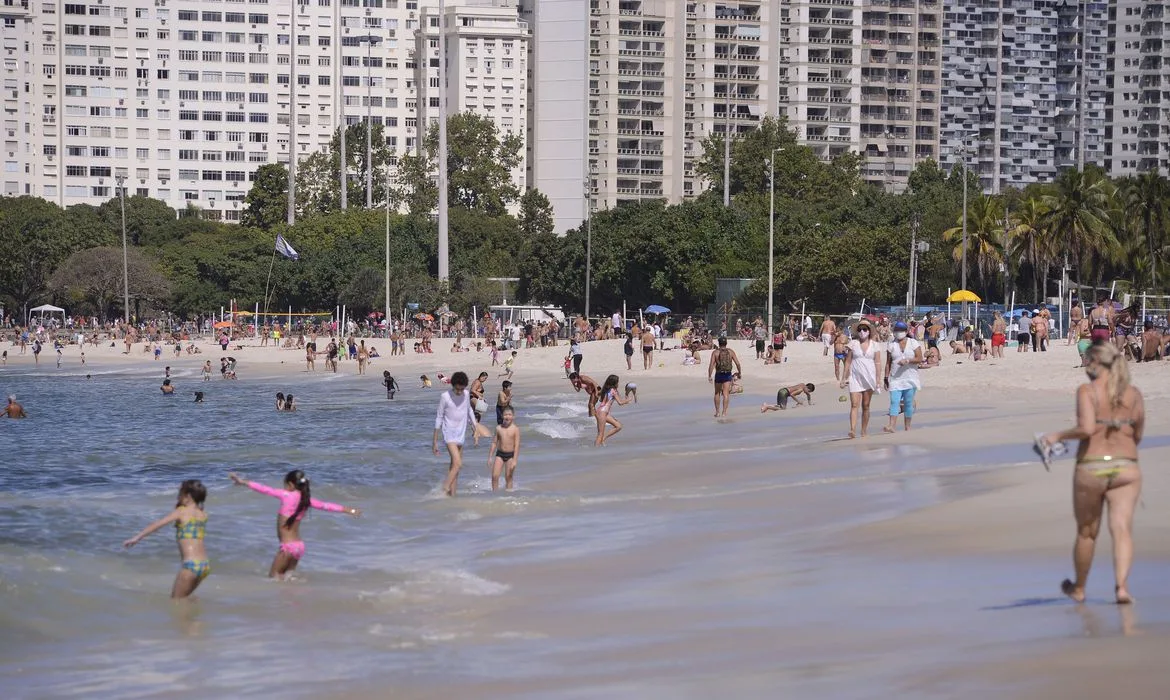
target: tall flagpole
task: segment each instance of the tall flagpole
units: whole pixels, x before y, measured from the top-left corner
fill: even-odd
[[[264,299],[264,318],[266,319],[268,310],[270,290],[270,283],[277,251],[276,241],[274,244],[272,255],[270,261],[270,265],[266,281],[266,285]]]
[[[439,26],[440,80],[438,144],[438,275],[440,283],[446,283],[449,278],[448,200],[447,147],[447,67],[445,9],[445,0],[439,0],[440,22]]]

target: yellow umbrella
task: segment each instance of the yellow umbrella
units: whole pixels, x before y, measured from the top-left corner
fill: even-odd
[[[945,300],[949,303],[964,302],[973,302],[977,303],[981,302],[981,298],[974,293],[968,290],[956,290]]]

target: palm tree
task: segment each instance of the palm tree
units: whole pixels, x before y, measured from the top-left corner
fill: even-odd
[[[985,280],[988,273],[995,273],[1004,259],[1004,233],[1002,209],[997,199],[989,195],[982,195],[971,202],[968,208],[967,234],[968,260],[974,263],[979,277],[980,291],[986,295]],[[956,243],[953,252],[953,257],[956,262],[961,262],[963,255],[962,216],[961,213],[956,226],[943,232],[944,241]]]
[[[1100,252],[1114,249],[1117,243],[1108,225],[1112,193],[1115,188],[1110,181],[1096,169],[1084,171],[1070,168],[1061,172],[1042,199],[1047,211],[1043,219],[1045,227],[1052,235],[1056,253],[1073,259],[1076,266],[1078,292],[1087,268],[1095,267],[1100,271]]]
[[[1020,209],[1012,214],[1006,243],[1008,259],[1017,261],[1020,265],[1026,262],[1032,266],[1032,301],[1040,301],[1041,291],[1046,289],[1049,269],[1055,254],[1052,237],[1044,222],[1048,211],[1041,199],[1033,197],[1026,200]]]
[[[1149,171],[1124,182],[1124,204],[1135,233],[1142,237],[1148,250],[1148,260],[1151,288],[1157,288],[1158,257],[1166,243],[1168,223],[1170,219],[1170,183],[1155,171]]]

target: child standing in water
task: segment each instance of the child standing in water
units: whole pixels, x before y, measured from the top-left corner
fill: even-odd
[[[620,396],[617,390],[619,382],[619,376],[610,374],[607,378],[601,389],[598,402],[594,412],[598,428],[598,433],[594,446],[603,446],[606,441],[622,430],[622,424],[611,415],[614,404],[625,406],[630,402]],[[612,426],[612,430],[606,432],[606,425]]]
[[[279,498],[281,502],[277,520],[277,532],[280,545],[269,571],[269,577],[283,580],[286,575],[294,570],[305,552],[305,545],[299,535],[299,524],[310,507],[332,512],[344,512],[354,516],[360,515],[360,510],[311,498],[309,480],[302,470],[292,470],[285,475],[283,491],[259,483],[246,480],[232,472],[228,477],[237,485],[246,486],[259,493]]]
[[[503,414],[505,409],[511,409],[512,391],[513,382],[506,380],[501,385],[501,389],[497,396],[496,411],[496,421],[498,426],[503,424]]]
[[[181,483],[175,509],[168,515],[154,522],[133,537],[124,542],[124,547],[129,548],[170,523],[174,523],[177,542],[182,564],[173,584],[171,599],[188,598],[210,573],[211,569],[204,545],[204,539],[207,517],[203,509],[206,496],[206,487],[198,480],[187,480]]]
[[[389,371],[383,371],[383,385],[386,389],[387,393],[387,399],[390,400],[394,399],[395,394],[398,390],[398,386],[394,378]]]
[[[495,431],[489,451],[489,463],[493,492],[498,490],[501,471],[505,476],[505,489],[512,492],[514,484],[514,472],[517,465],[520,448],[520,434],[518,426],[514,422],[514,410],[510,405],[502,409],[502,421]]]

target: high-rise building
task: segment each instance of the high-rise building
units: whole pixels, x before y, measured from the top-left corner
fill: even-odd
[[[432,19],[439,0],[298,0],[294,2],[162,0],[9,1],[0,10],[4,22],[0,35],[7,52],[3,69],[5,106],[4,193],[37,195],[61,204],[99,203],[116,195],[116,179],[123,176],[128,193],[156,197],[175,207],[198,205],[207,217],[238,221],[255,170],[264,163],[288,163],[291,151],[300,159],[327,144],[341,122],[357,123],[368,116],[384,125],[387,144],[401,153],[416,150],[433,94],[420,106],[419,78],[431,85],[434,46],[421,57],[414,37],[424,16]],[[487,110],[487,80],[477,83],[483,94],[478,104],[502,129],[523,133],[527,99],[523,66],[527,32],[506,0],[447,0],[453,67],[464,71],[471,44],[486,52],[490,34],[497,43],[498,65],[493,65],[495,104]],[[448,82],[451,109],[472,107],[459,87],[469,84],[462,75]],[[512,66],[505,69],[504,41],[512,41]],[[510,102],[504,89],[507,76],[512,80]],[[490,5],[480,10],[462,5]]]
[[[777,79],[780,53],[768,28],[775,29],[774,2],[729,0],[719,3],[664,0],[590,0],[589,35],[589,107],[588,150],[591,170],[589,177],[594,207],[607,207],[645,199],[663,199],[674,202],[699,194],[707,185],[693,168],[703,139],[713,134],[738,134],[754,130],[765,115],[778,113]],[[533,108],[541,110],[543,97],[537,94]]]
[[[527,147],[528,185],[539,189],[549,200],[554,213],[554,231],[562,233],[580,225],[587,215],[586,202],[592,200],[587,135],[590,94],[588,54],[589,46],[590,7],[584,0],[521,0],[521,15],[533,30],[529,56],[529,110]]]
[[[867,181],[899,192],[918,161],[938,157],[939,127],[941,1],[879,0],[868,2],[849,0],[797,0],[784,4],[780,17],[780,41],[787,47],[780,71],[780,83],[789,85],[787,104],[790,124],[823,161],[847,153],[862,153],[866,158],[862,176]]]
[[[1155,170],[1165,176],[1170,174],[1170,47],[1170,3],[1153,0],[1116,0],[1109,6],[1108,57],[1108,94],[1105,167],[1112,177],[1128,176]]]
[[[966,158],[969,169],[978,174],[983,190],[991,193],[1053,179],[1062,168],[1104,161],[1106,13],[1104,4],[1061,0],[1021,2],[994,0],[965,0],[947,8],[944,23],[944,60],[942,106],[942,165],[949,168]]]
[[[448,115],[465,112],[492,118],[501,136],[512,135],[527,137],[528,69],[530,32],[527,23],[519,19],[515,0],[480,0],[462,5],[449,4],[446,8],[446,90]],[[437,4],[421,11],[421,31],[416,32],[414,53],[419,74],[417,80],[420,123],[426,128],[438,122],[443,84],[440,55],[440,16]],[[513,182],[520,191],[524,190],[526,178],[526,151],[522,149],[520,162],[511,173]]]

